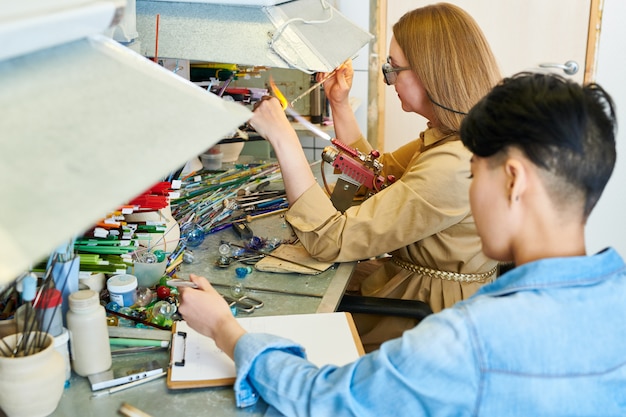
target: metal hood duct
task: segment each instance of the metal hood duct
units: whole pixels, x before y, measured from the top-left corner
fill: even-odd
[[[3,179],[2,202],[0,206],[0,288],[75,236],[197,155],[211,146],[249,118],[252,113],[243,106],[222,100],[112,40],[97,34],[114,22],[120,8],[109,1],[66,0],[51,6],[48,0],[11,1],[12,7],[0,10],[0,45],[12,45],[0,58],[0,108],[4,109],[0,122],[0,175]]]
[[[156,48],[158,57],[187,59],[195,61],[220,62],[244,65],[299,69],[306,72],[329,72],[354,55],[372,39],[372,35],[355,25],[323,0],[296,0],[272,6],[252,6],[217,4],[215,0],[171,1],[136,0],[137,27],[142,55],[154,57]],[[157,15],[159,14],[158,49],[156,31]]]

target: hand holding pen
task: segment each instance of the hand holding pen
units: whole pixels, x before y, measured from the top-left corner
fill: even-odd
[[[197,284],[191,281],[188,281],[180,279],[172,279],[166,281],[166,285],[171,287],[184,288],[182,287],[189,288],[199,288]]]
[[[232,359],[234,355],[234,348],[238,340],[245,332],[233,315],[228,304],[221,294],[214,289],[206,278],[190,274],[190,281],[198,287],[195,289],[189,286],[180,287],[179,301],[180,299],[179,312],[190,327],[202,334],[213,339],[218,347]]]

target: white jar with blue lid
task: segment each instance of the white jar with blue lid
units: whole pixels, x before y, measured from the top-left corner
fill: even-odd
[[[107,280],[107,287],[110,296],[110,300],[116,303],[121,307],[129,307],[136,303],[137,295],[137,290],[138,284],[137,279],[135,276],[128,274],[123,274],[119,275],[115,275]]]

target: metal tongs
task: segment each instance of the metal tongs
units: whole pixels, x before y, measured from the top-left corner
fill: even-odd
[[[239,298],[234,298],[226,295],[222,295],[230,307],[236,307],[238,311],[242,311],[246,313],[252,313],[256,309],[263,308],[264,302],[258,299],[251,297],[247,296],[243,296]]]

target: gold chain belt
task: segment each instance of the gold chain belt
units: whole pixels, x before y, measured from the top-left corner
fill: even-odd
[[[460,273],[436,270],[425,267],[401,260],[393,256],[392,260],[394,263],[402,268],[421,275],[431,276],[429,277],[461,282],[482,282],[496,273],[497,269],[497,265],[489,271],[483,273],[471,274]]]

